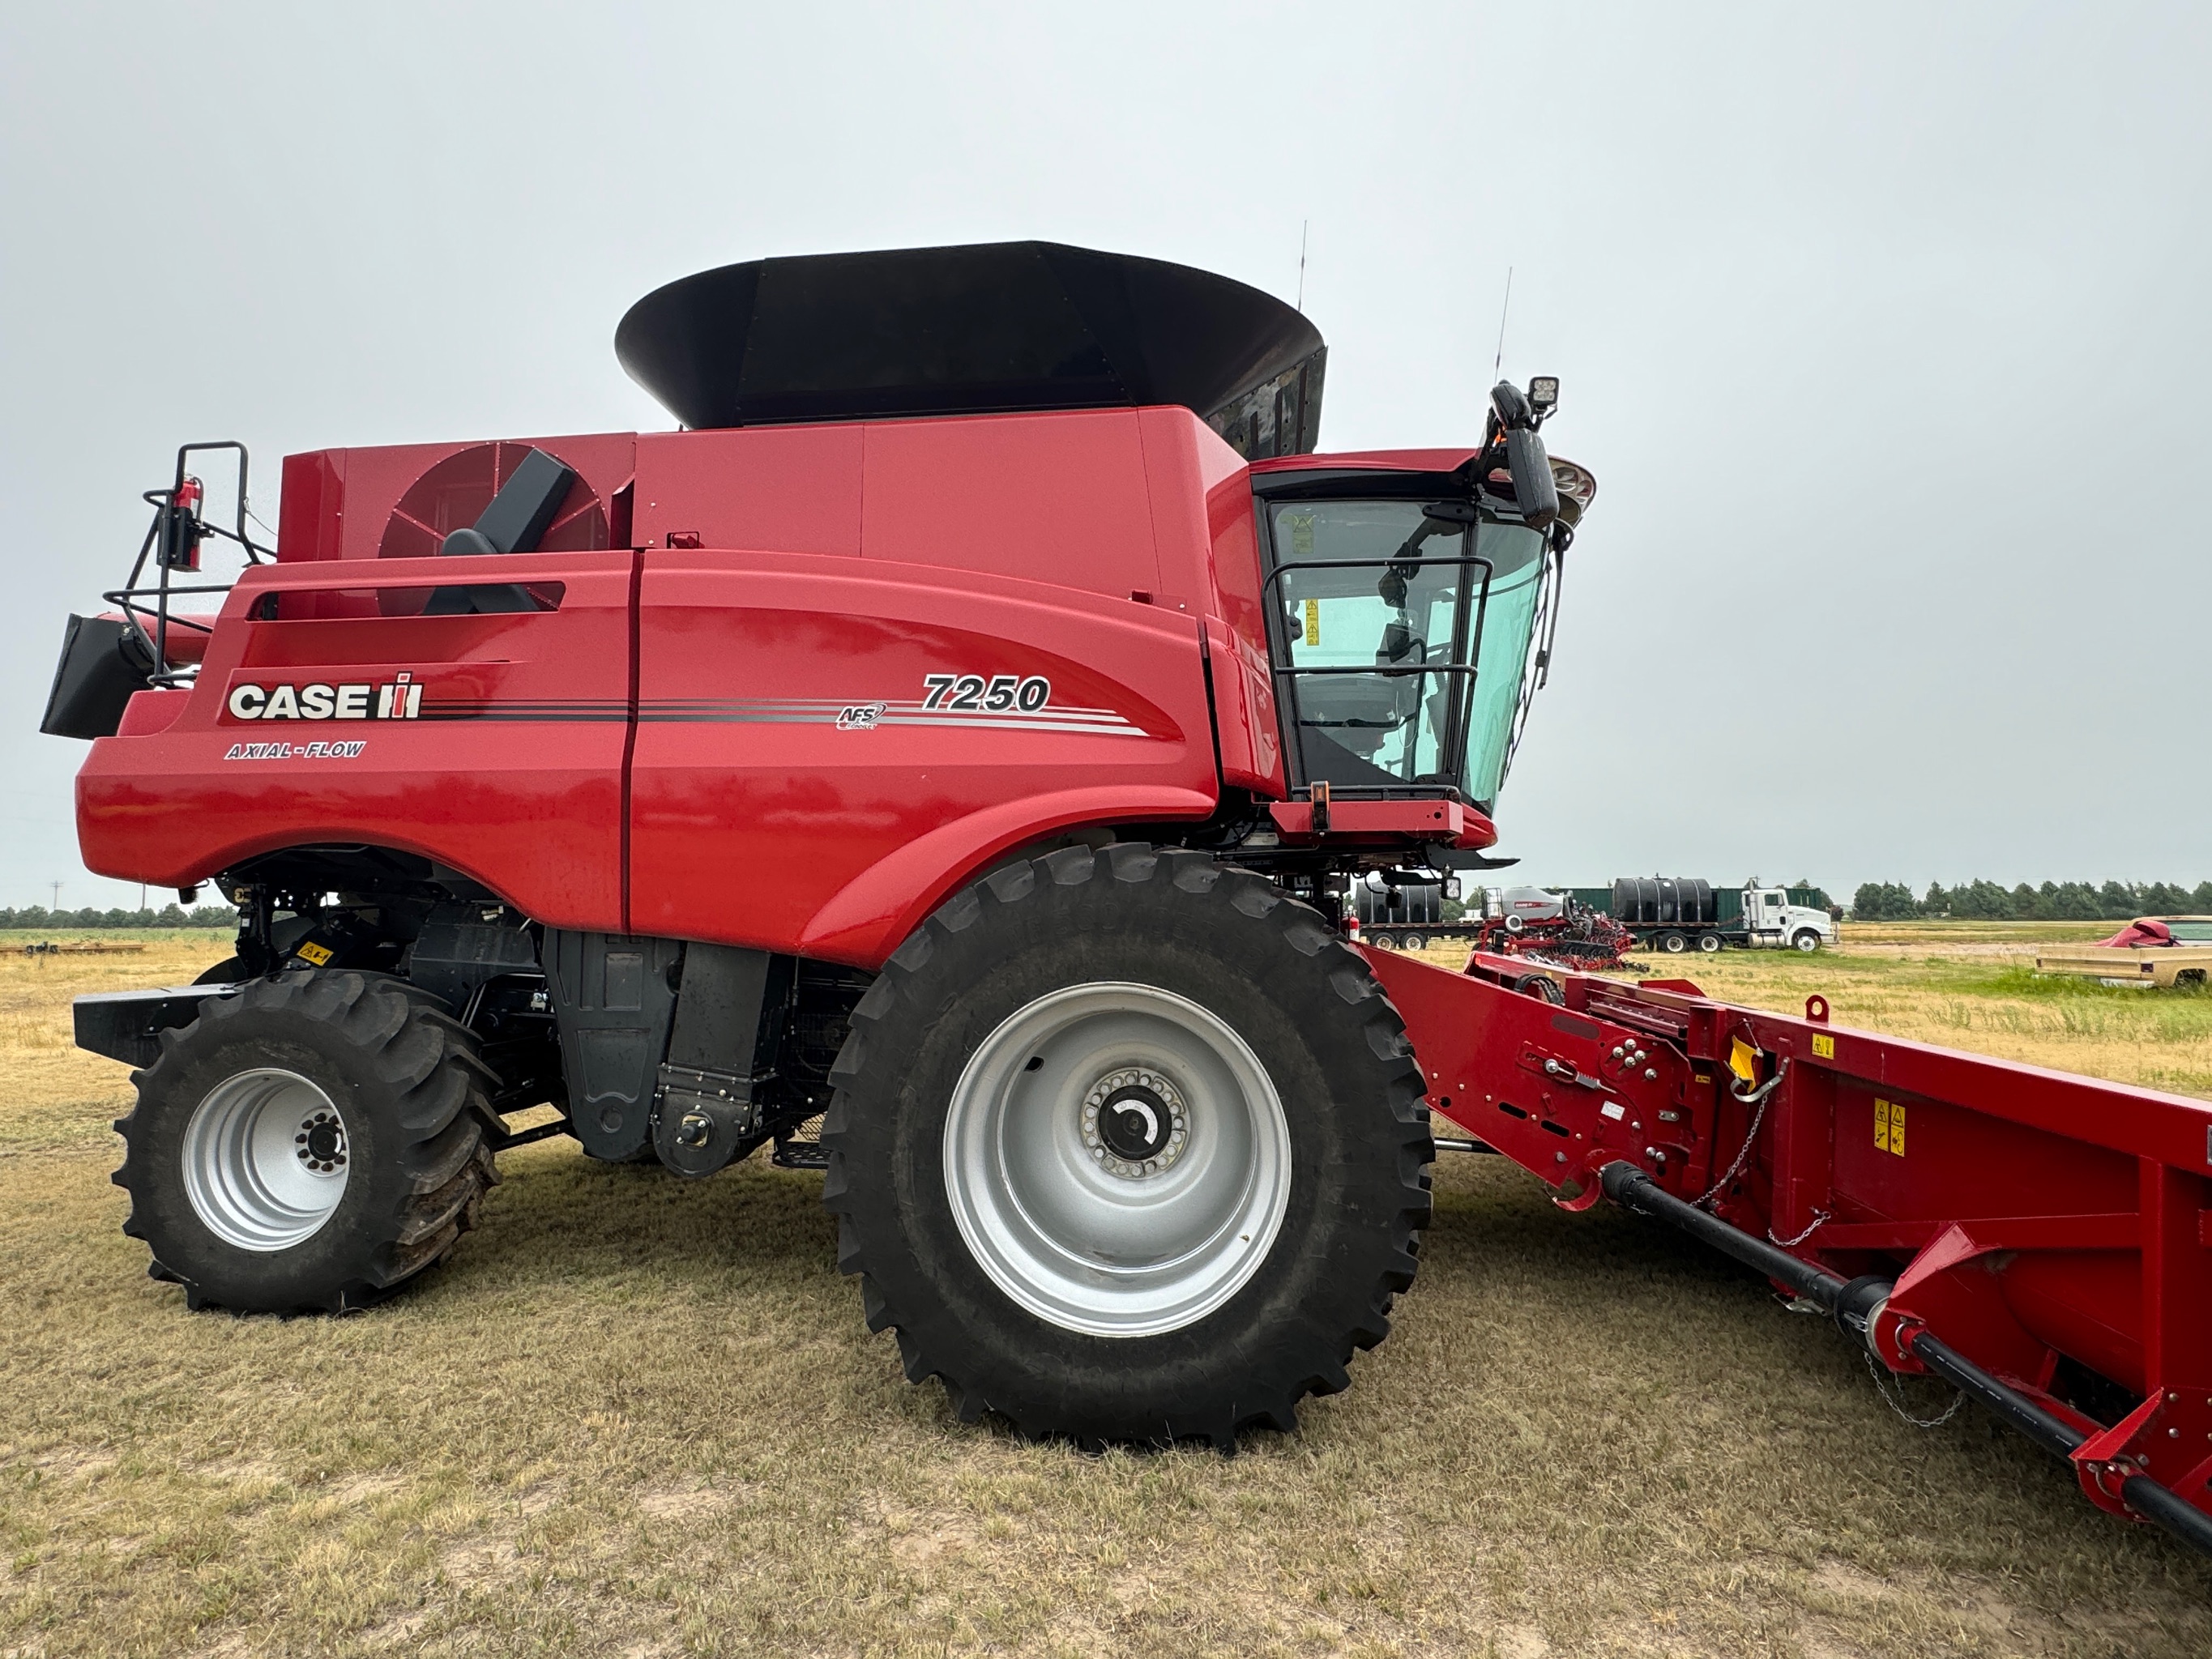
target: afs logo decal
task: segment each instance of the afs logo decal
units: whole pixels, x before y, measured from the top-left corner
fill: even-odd
[[[269,688],[249,683],[233,686],[227,699],[226,708],[234,718],[245,720],[419,719],[423,688],[409,672],[400,672],[391,684],[280,684]]]

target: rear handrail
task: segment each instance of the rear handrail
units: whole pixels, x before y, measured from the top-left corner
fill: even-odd
[[[243,441],[228,440],[187,443],[178,448],[172,486],[142,493],[155,511],[125,586],[101,596],[121,611],[124,622],[150,665],[146,675],[148,685],[170,690],[191,683],[198,674],[197,663],[169,663],[168,638],[172,626],[211,634],[213,623],[195,617],[172,615],[170,599],[182,594],[228,593],[236,583],[179,584],[171,579],[173,570],[198,571],[199,542],[209,534],[237,543],[244,551],[249,568],[276,559],[276,551],[254,541],[247,528],[250,457]],[[198,512],[199,479],[186,471],[191,455],[228,451],[235,453],[235,525],[229,528],[204,519]],[[140,583],[149,556],[155,559],[156,580],[149,586]]]

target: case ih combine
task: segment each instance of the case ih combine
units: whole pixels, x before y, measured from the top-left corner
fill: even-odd
[[[1583,1209],[1607,1198],[1680,1226],[1759,1269],[1896,1373],[1935,1373],[2069,1460],[2094,1502],[2212,1542],[2212,1106],[1832,1027],[1819,998],[1797,1018],[1716,1004],[1680,980],[1629,985],[1477,955],[1463,975],[1346,941],[1344,891],[1371,872],[1413,884],[1484,866],[1505,764],[1547,661],[1561,559],[1595,486],[1539,437],[1556,385],[1496,388],[1478,443],[1389,453],[1316,454],[1324,348],[1301,316],[1235,283],[1146,260],[1031,243],[739,264],[663,288],[624,319],[617,349],[684,430],[321,452],[288,459],[275,554],[210,520],[185,451],[115,616],[73,622],[46,725],[94,741],[76,786],[83,855],[102,874],[186,889],[213,882],[242,913],[235,956],[197,986],[81,1000],[79,1042],[138,1066],[121,1170],[135,1234],[194,1308],[343,1310],[376,1299],[444,1256],[473,1220],[502,1146],[565,1133],[589,1155],[706,1175],[771,1141],[785,1163],[817,1163],[872,1328],[895,1328],[910,1377],[941,1376],[958,1411],[1094,1444],[1291,1428],[1300,1397],[1345,1387],[1352,1352],[1382,1341],[1428,1217],[1431,1108]],[[198,574],[209,537],[239,543],[249,565],[232,585]],[[515,1133],[510,1115],[550,1101],[558,1121]],[[197,620],[172,601],[223,592]]]

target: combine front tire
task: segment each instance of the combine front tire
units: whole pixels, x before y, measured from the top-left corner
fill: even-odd
[[[1421,1079],[1398,1018],[1362,961],[1323,918],[1260,878],[1191,853],[1122,844],[1011,865],[945,904],[896,954],[854,1012],[823,1133],[826,1202],[841,1217],[840,1267],[861,1275],[871,1328],[896,1327],[909,1379],[940,1376],[963,1420],[993,1410],[1030,1436],[1064,1436],[1085,1444],[1202,1437],[1225,1447],[1247,1424],[1290,1429],[1299,1398],[1345,1387],[1351,1355],[1382,1340],[1393,1297],[1410,1284],[1430,1204],[1425,1167],[1432,1154]]]
[[[350,972],[287,973],[204,1003],[194,1024],[165,1035],[156,1063],[134,1075],[138,1103],[116,1127],[127,1145],[125,1162],[113,1178],[133,1199],[125,1231],[149,1243],[155,1277],[183,1282],[190,1306],[218,1305],[241,1312],[343,1311],[372,1302],[445,1256],[474,1221],[482,1194],[497,1179],[484,1130],[489,1117],[483,1068],[469,1034],[422,994],[394,980]]]

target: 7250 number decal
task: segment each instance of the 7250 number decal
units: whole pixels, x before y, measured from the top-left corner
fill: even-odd
[[[930,710],[1003,712],[1016,709],[1031,714],[1043,709],[1050,701],[1050,681],[1042,676],[997,675],[988,678],[976,675],[932,674],[925,677],[925,708]]]

